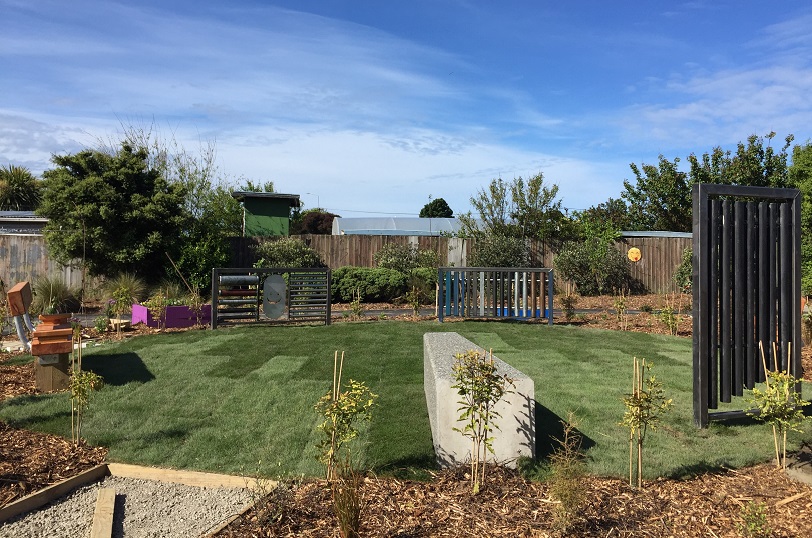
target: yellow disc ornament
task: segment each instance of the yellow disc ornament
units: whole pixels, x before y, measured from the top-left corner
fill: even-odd
[[[641,258],[641,252],[637,247],[633,247],[629,249],[628,253],[628,257],[632,262],[636,262],[640,260]]]

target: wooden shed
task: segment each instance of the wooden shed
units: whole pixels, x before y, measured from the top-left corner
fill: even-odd
[[[290,218],[290,209],[300,207],[300,196],[293,194],[235,191],[231,195],[243,204],[243,236],[247,237],[258,236],[289,236]]]

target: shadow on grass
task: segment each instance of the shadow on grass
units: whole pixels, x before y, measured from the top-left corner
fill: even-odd
[[[701,475],[728,472],[733,467],[728,462],[722,461],[711,462],[703,461],[694,464],[681,466],[666,474],[665,478],[682,480],[696,477]]]
[[[547,461],[560,445],[559,440],[563,439],[564,435],[564,426],[563,422],[565,418],[560,417],[553,412],[536,401],[535,406],[536,457],[538,462]],[[585,452],[596,445],[595,441],[584,434],[579,430],[575,428],[574,433],[581,437],[581,451]]]
[[[427,481],[432,479],[430,471],[438,469],[436,458],[430,454],[424,454],[405,457],[397,460],[374,466],[372,471],[378,474],[394,477],[400,479],[406,479],[423,481]]]
[[[34,414],[27,417],[16,419],[3,419],[11,427],[22,429],[30,429],[44,431],[51,431],[51,424],[57,430],[64,424],[69,424],[71,416],[68,402],[66,405],[66,409],[46,414]]]
[[[131,352],[119,354],[95,354],[84,357],[82,361],[83,370],[90,370],[103,377],[105,385],[120,386],[133,382],[145,383],[155,379],[138,354]]]

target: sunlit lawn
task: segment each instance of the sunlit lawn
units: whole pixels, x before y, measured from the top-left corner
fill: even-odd
[[[632,356],[644,357],[655,363],[654,371],[675,403],[660,429],[648,434],[647,476],[680,476],[723,466],[737,467],[770,459],[773,439],[766,426],[748,421],[697,430],[692,422],[691,340],[647,334],[504,322],[417,323],[389,321],[311,326],[247,327],[146,336],[97,347],[85,352],[84,365],[106,378],[106,385],[92,400],[84,431],[89,444],[108,446],[111,461],[235,473],[260,471],[272,475],[320,475],[323,469],[316,459],[317,417],[312,405],[330,388],[334,350],[346,351],[344,377],[365,381],[380,397],[371,427],[362,436],[356,450],[369,468],[408,476],[433,467],[434,458],[423,386],[422,335],[428,331],[456,331],[535,379],[539,455],[544,459],[560,429],[559,420],[572,410],[577,418],[592,472],[623,477],[628,471],[628,431],[618,425],[625,409],[620,397],[630,390]],[[70,412],[66,393],[16,398],[0,405],[0,418],[14,425],[69,436]],[[812,437],[808,426],[803,434],[791,436],[793,446]]]

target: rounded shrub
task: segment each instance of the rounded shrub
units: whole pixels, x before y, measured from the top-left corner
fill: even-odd
[[[299,238],[289,237],[280,238],[264,241],[254,247],[254,251],[258,260],[254,267],[307,268],[325,267],[326,265],[316,251]]]
[[[631,282],[630,271],[628,259],[609,242],[596,238],[591,238],[584,241],[567,243],[554,259],[554,266],[559,275],[574,284],[581,295],[594,295],[612,293],[616,290],[629,289]]]
[[[530,267],[530,250],[526,240],[520,237],[515,237],[496,234],[484,234],[476,239],[475,247],[469,260],[469,266],[476,267]]]
[[[346,266],[332,271],[332,299],[336,302],[349,302],[353,300],[356,293],[360,292],[362,301],[369,302],[391,302],[405,293],[407,288],[407,276],[399,271],[393,269]]]

